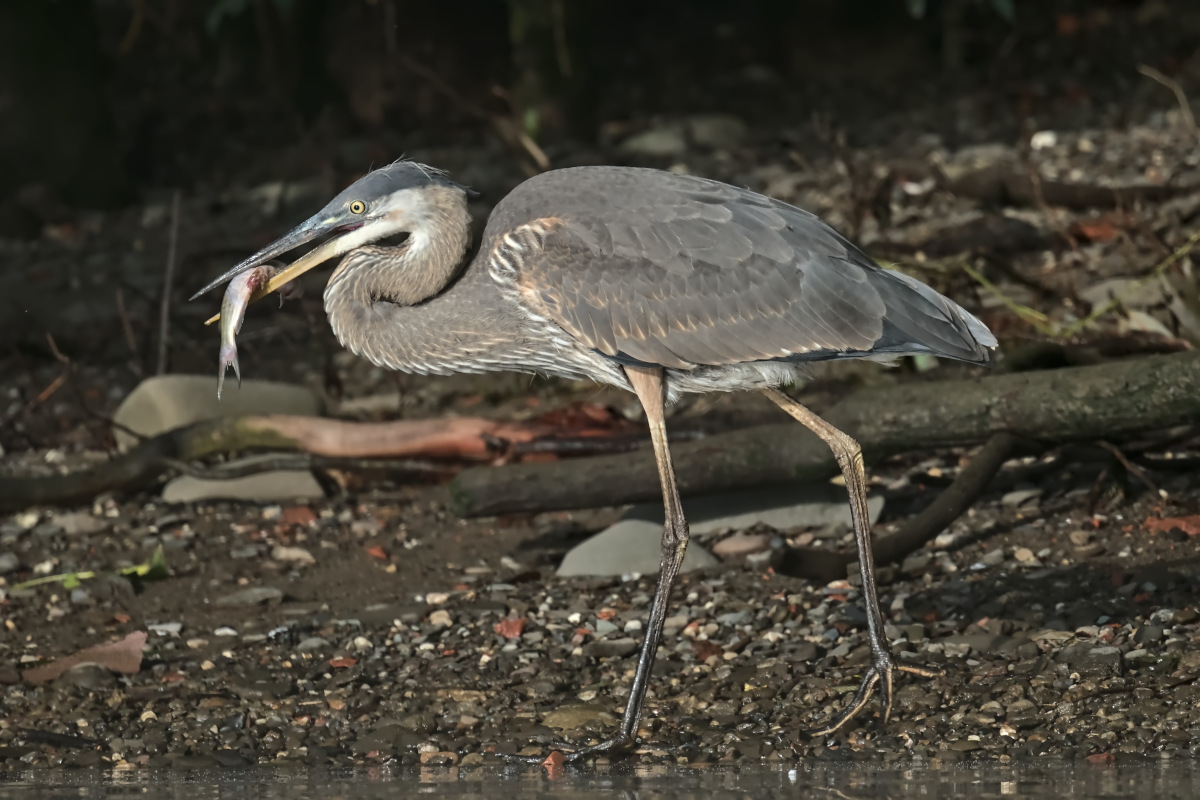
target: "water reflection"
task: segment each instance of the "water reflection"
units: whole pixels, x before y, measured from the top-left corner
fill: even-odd
[[[1159,799],[1200,797],[1200,762],[1176,761],[1113,766],[1046,761],[1022,766],[972,768],[959,766],[940,769],[864,770],[861,765],[842,768],[806,765],[772,767],[691,769],[670,767],[566,769],[554,775],[541,768],[458,768],[406,771],[383,768],[338,772],[298,772],[257,768],[198,774],[141,771],[113,773],[39,770],[0,782],[0,800],[58,800],[95,798],[169,800],[369,800],[410,796],[460,798],[526,797],[663,799],[703,797],[718,800],[803,797],[842,800],[865,798],[1128,798],[1153,797]]]

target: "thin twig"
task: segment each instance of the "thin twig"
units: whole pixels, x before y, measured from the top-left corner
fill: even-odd
[[[1180,109],[1181,114],[1188,129],[1195,135],[1200,137],[1200,133],[1185,92],[1178,82],[1156,69],[1146,64],[1138,66],[1138,71],[1145,76],[1154,80],[1171,90],[1174,94]]]
[[[177,254],[178,234],[180,219],[180,208],[181,192],[177,189],[173,194],[167,259],[164,274],[160,313],[160,319],[156,375],[165,374],[169,339],[169,329],[170,307],[174,274]]]
[[[43,403],[47,400],[64,385],[68,373],[64,371],[57,376],[50,384],[39,393],[29,407],[30,408],[35,407]]]
[[[58,347],[54,338],[51,333],[47,332],[45,335],[51,352],[55,359],[66,366],[69,366],[71,363],[70,359],[61,352]]]
[[[146,0],[133,0],[133,12],[128,26],[118,47],[118,53],[123,56],[129,53],[138,39],[146,17]]]
[[[552,9],[555,47],[559,70],[564,77],[570,78],[572,74],[572,66],[566,32],[565,11],[562,0],[552,0]]]
[[[337,458],[316,456],[302,453],[288,454],[273,454],[261,457],[251,457],[218,465],[203,465],[176,459],[164,459],[163,464],[180,473],[195,478],[210,480],[227,480],[241,478],[270,471],[326,469],[401,472],[443,475],[448,475],[456,471],[453,467],[420,460],[410,459]]]
[[[1061,224],[1058,214],[1048,204],[1044,195],[1041,175],[1033,161],[1031,152],[1027,151],[1024,156],[1024,160],[1030,182],[1032,194],[1036,205],[1056,232],[1068,245],[1073,251],[1078,252],[1080,248],[1078,242],[1068,229]]]
[[[406,54],[398,53],[395,60],[408,70],[427,81],[429,85],[465,113],[490,123],[503,141],[518,144],[530,158],[539,171],[550,170],[551,163],[544,151],[513,120],[489,112],[464,97],[435,72]]]
[[[1097,442],[1098,446],[1110,453],[1125,469],[1140,481],[1153,493],[1163,499],[1168,499],[1168,493],[1155,485],[1141,468],[1135,464],[1117,447],[1108,442],[1102,440]]]
[[[986,290],[996,297],[1011,311],[1017,316],[1032,325],[1038,332],[1052,337],[1054,333],[1047,316],[1036,310],[1018,303],[1009,297],[965,260],[962,265],[963,270]]]
[[[125,305],[122,288],[118,287],[115,291],[116,302],[118,314],[122,327],[123,334],[132,356],[132,365],[137,375],[141,377],[144,373],[131,321]]]

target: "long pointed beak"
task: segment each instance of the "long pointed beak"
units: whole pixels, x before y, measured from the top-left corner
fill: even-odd
[[[293,229],[276,241],[241,262],[194,294],[189,300],[193,300],[230,280],[244,271],[255,268],[321,236],[331,232],[345,233],[360,227],[364,223],[336,224],[342,220],[323,220],[315,216]],[[250,297],[249,302],[253,303],[321,263],[345,252],[347,248],[340,236],[323,243],[278,273]],[[220,319],[219,313],[206,321],[209,326]]]

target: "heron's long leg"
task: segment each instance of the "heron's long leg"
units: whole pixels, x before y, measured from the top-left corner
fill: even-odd
[[[634,742],[653,665],[667,615],[671,593],[683,561],[689,538],[689,528],[683,513],[667,441],[664,410],[666,387],[662,369],[625,366],[625,371],[646,413],[663,493],[665,518],[661,541],[660,573],[641,651],[619,731],[613,738],[594,745],[575,750],[567,755],[567,760],[574,761],[593,754],[617,752],[628,749]]]
[[[777,389],[769,388],[763,392],[787,413],[822,439],[831,449],[844,477],[849,496],[854,533],[859,555],[859,567],[868,625],[869,641],[872,653],[872,663],[849,707],[827,725],[810,733],[815,736],[833,733],[862,711],[877,688],[884,707],[882,720],[888,721],[892,705],[894,672],[899,671],[930,677],[938,676],[939,671],[894,663],[884,633],[884,624],[878,598],[866,489],[866,478],[860,446],[855,440]]]

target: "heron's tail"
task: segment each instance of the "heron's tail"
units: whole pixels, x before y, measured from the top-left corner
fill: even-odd
[[[900,272],[891,270],[870,271],[872,282],[884,300],[887,309],[883,323],[883,334],[871,353],[902,355],[927,354],[971,363],[988,364],[998,343],[994,335],[977,317],[923,283]]]

